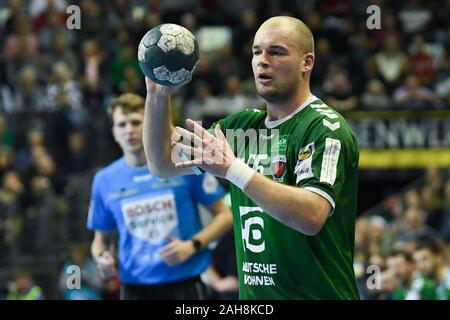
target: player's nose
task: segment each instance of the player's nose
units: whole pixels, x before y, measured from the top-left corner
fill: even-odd
[[[258,56],[256,58],[256,64],[258,67],[265,68],[269,66],[269,62],[267,58],[267,54],[264,52],[263,52]]]

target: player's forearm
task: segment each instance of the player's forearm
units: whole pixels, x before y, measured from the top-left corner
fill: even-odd
[[[257,172],[244,190],[247,195],[267,213],[282,223],[298,231],[307,235],[314,235],[318,233],[325,222],[332,208],[328,201],[319,195],[304,189],[281,184],[270,180]]]
[[[171,161],[171,150],[170,139],[173,129],[171,122],[170,107],[170,96],[154,96],[147,94],[145,110],[145,114],[143,130],[143,138],[144,148],[147,159],[148,166],[150,167],[151,171],[158,175],[163,176],[169,170],[173,168],[173,165]]]
[[[91,251],[92,257],[96,257],[107,249],[107,245],[102,237],[96,236],[94,236],[94,240],[92,242],[91,247]]]
[[[193,237],[197,239],[201,242],[203,247],[212,241],[216,240],[232,226],[232,215],[231,210],[227,207],[222,199],[217,202],[216,207],[220,207],[220,209],[215,209],[217,210],[213,217],[207,225]]]

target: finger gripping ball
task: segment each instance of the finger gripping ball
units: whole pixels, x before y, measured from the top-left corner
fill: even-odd
[[[171,86],[179,84],[187,79],[194,71],[199,59],[199,46],[194,36],[188,29],[176,24],[162,24],[153,28],[144,35],[138,47],[138,58],[140,67],[145,76],[146,76],[158,84]]]

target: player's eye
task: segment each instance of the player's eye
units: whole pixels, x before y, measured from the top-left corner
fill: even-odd
[[[261,54],[261,51],[259,50],[253,50],[253,55],[257,55]]]
[[[138,120],[134,120],[132,121],[131,122],[132,126],[137,127],[135,126],[140,126],[142,123],[142,121]]]
[[[120,122],[116,124],[118,125],[117,126],[121,128],[124,128],[126,126],[126,122]]]

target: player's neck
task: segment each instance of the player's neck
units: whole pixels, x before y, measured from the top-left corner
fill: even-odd
[[[132,167],[136,168],[145,166],[147,164],[145,154],[142,150],[142,152],[130,153],[132,152],[124,153],[124,157],[127,164],[131,167]]]
[[[295,95],[290,99],[282,102],[270,103],[267,104],[268,119],[271,121],[283,119],[284,118],[293,112],[309,98],[312,94],[308,87],[303,90],[299,90],[296,95]]]

